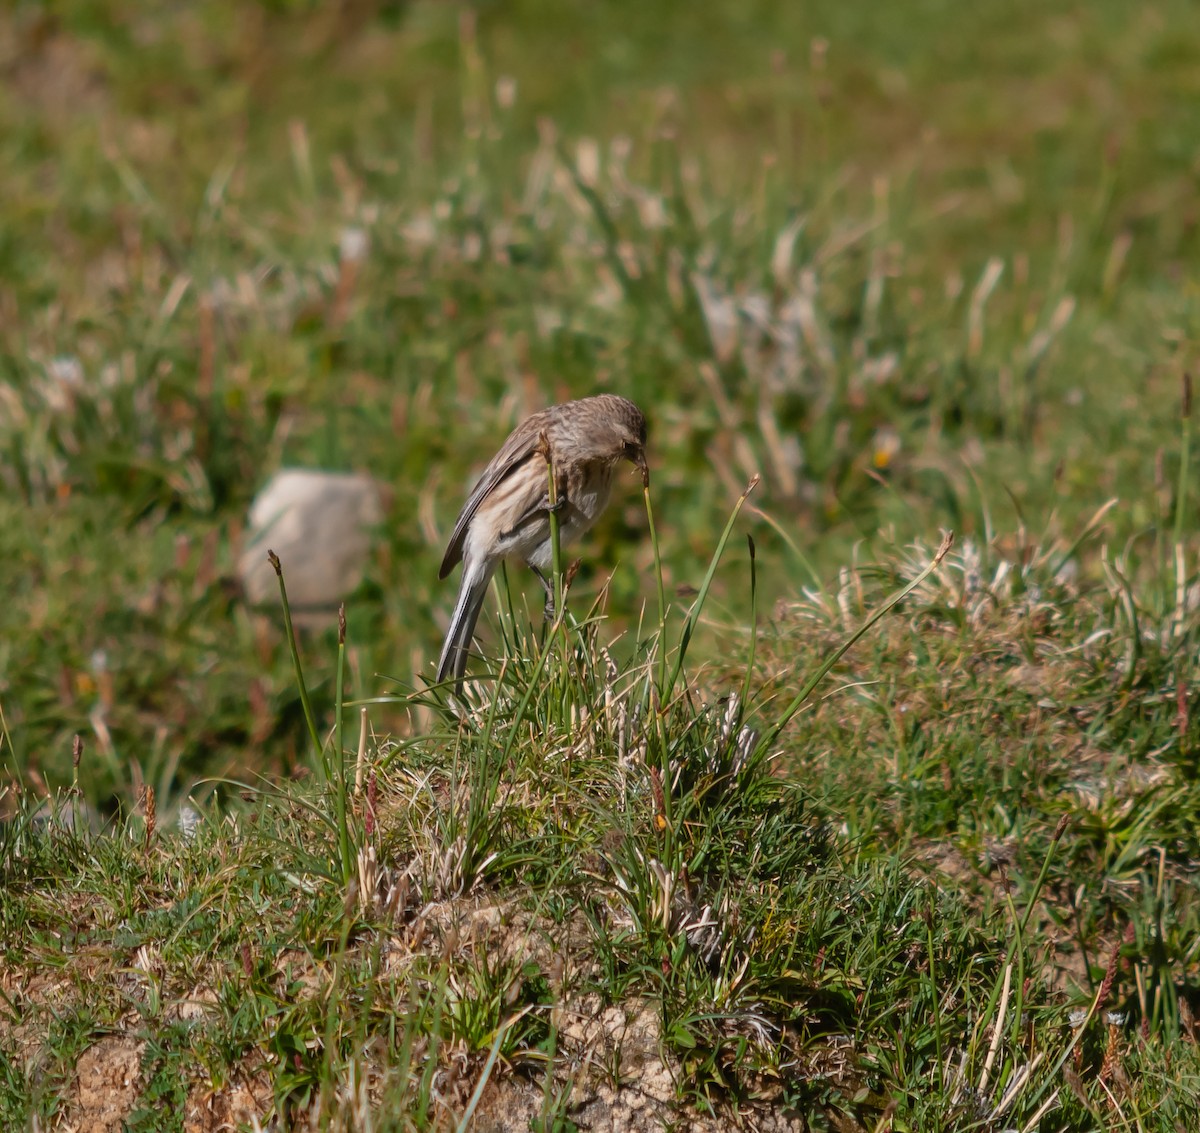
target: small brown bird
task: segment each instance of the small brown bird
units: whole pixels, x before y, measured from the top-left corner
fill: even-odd
[[[549,407],[527,418],[513,430],[470,493],[459,516],[441,564],[439,578],[444,579],[461,559],[464,567],[458,596],[438,665],[437,679],[440,683],[453,673],[456,693],[460,694],[473,632],[491,578],[503,558],[521,559],[533,569],[547,592],[548,606],[554,591],[544,572],[551,567],[553,556],[549,515],[551,509],[545,443],[554,469],[560,546],[565,546],[591,528],[608,503],[615,472],[621,460],[629,460],[646,475],[646,420],[635,404],[617,395],[603,394]]]

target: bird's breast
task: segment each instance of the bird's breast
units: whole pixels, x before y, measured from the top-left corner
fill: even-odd
[[[598,463],[567,466],[561,479],[566,501],[558,513],[560,546],[566,546],[578,539],[591,527],[606,507],[611,493],[613,478],[612,464]],[[542,513],[518,553],[538,569],[545,570],[551,566],[553,556],[548,515]]]

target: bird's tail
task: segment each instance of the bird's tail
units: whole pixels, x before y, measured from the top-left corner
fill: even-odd
[[[438,663],[437,678],[439,684],[452,674],[455,682],[454,693],[461,697],[463,677],[474,631],[489,583],[495,568],[493,563],[476,564],[467,559],[464,563],[463,573],[457,600]]]

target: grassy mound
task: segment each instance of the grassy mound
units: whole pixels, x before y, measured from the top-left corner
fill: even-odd
[[[313,784],[252,790],[244,804],[191,814],[184,830],[159,829],[152,811],[93,834],[64,821],[80,803],[67,796],[52,817],[25,812],[1,828],[5,1084],[0,1100],[7,1127],[64,1116],[89,1128],[210,1129],[275,1113],[296,1129],[567,1128],[996,1129],[1189,1128],[1197,1119],[1197,861],[1194,707],[1174,683],[1200,625],[1194,606],[1154,610],[1112,564],[1109,588],[1075,583],[1078,547],[1021,545],[1016,561],[970,543],[942,558],[918,548],[777,611],[738,672],[689,667],[686,651],[707,595],[639,635],[630,661],[615,662],[598,609],[536,631],[510,608],[501,616],[502,653],[455,718],[427,691],[403,701],[439,724],[379,743],[364,725],[359,749],[338,725]],[[831,666],[843,683],[799,704],[791,691]],[[908,591],[898,610],[872,625],[881,585]]]

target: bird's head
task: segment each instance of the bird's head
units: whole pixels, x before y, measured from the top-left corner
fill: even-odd
[[[646,457],[647,425],[645,417],[637,406],[625,399],[613,397],[615,404],[613,416],[614,438],[618,446],[617,453],[619,459],[627,459],[641,472],[644,481],[648,480],[648,467]]]

